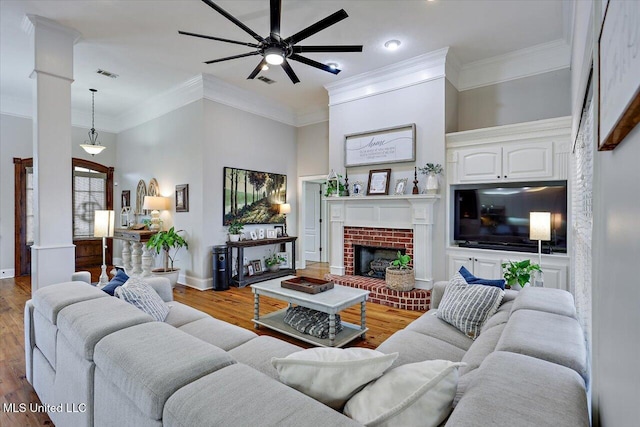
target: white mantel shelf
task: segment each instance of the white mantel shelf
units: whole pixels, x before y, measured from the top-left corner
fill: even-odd
[[[358,227],[412,229],[414,241],[414,268],[417,288],[426,289],[431,289],[433,282],[432,274],[433,256],[432,248],[433,238],[434,213],[433,206],[440,199],[440,195],[412,195],[362,196],[328,197],[324,199],[328,202],[330,225],[329,229],[330,239],[330,249],[329,256],[331,274],[344,275],[345,270],[344,259],[344,227]]]

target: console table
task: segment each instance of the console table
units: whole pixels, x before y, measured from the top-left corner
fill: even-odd
[[[122,262],[129,276],[134,276],[145,277],[151,275],[153,260],[150,250],[146,247],[145,243],[157,232],[148,230],[139,230],[121,229],[115,228],[113,239],[124,240],[122,254]]]
[[[227,242],[228,254],[228,259],[233,261],[233,250],[237,249],[237,275],[230,278],[230,284],[239,287],[244,287],[250,284],[264,281],[272,279],[296,274],[295,264],[296,262],[296,243],[297,237],[292,236],[281,237],[270,239],[248,240],[233,242]],[[278,244],[291,243],[291,268],[282,268],[276,272],[265,271],[261,273],[250,276],[245,275],[243,267],[244,252],[244,248]]]

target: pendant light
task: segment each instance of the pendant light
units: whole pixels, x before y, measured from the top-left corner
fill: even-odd
[[[93,156],[102,152],[106,147],[101,145],[99,141],[97,141],[98,136],[98,132],[96,132],[94,124],[95,114],[95,105],[94,98],[97,91],[96,89],[89,89],[92,94],[92,127],[88,133],[90,139],[84,143],[80,145],[85,151]]]

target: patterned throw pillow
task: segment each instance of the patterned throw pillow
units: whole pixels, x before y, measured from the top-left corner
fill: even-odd
[[[469,285],[459,273],[456,273],[447,286],[438,308],[437,317],[452,325],[474,340],[479,336],[481,327],[487,319],[493,315],[499,307],[505,292],[498,287],[490,286],[485,286]]]
[[[151,316],[156,320],[161,322],[165,320],[170,310],[170,309],[152,287],[143,281],[137,278],[129,278],[125,284],[116,288],[115,293],[117,297],[133,305]]]

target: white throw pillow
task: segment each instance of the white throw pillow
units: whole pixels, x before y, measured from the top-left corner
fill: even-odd
[[[335,409],[340,410],[348,399],[364,385],[381,376],[384,372],[398,358],[398,353],[386,354],[375,350],[360,348],[313,348],[294,353],[284,358],[272,358],[272,364],[277,369],[281,382]]]
[[[464,279],[458,271],[446,287],[438,308],[437,317],[457,328],[470,338],[474,340],[479,336],[482,326],[486,321],[490,317],[496,312],[499,307],[505,292],[498,287],[479,285],[469,285]]]
[[[151,316],[156,320],[161,322],[165,320],[170,310],[168,306],[151,286],[138,278],[129,278],[123,285],[116,288],[115,295],[119,298],[133,305]]]
[[[366,426],[387,427],[397,426],[402,427],[418,426],[422,427],[437,426],[448,416],[456,391],[458,376],[458,368],[465,363],[442,360],[430,360],[422,362],[403,365],[392,370],[368,385],[349,400],[344,409],[344,414]]]

